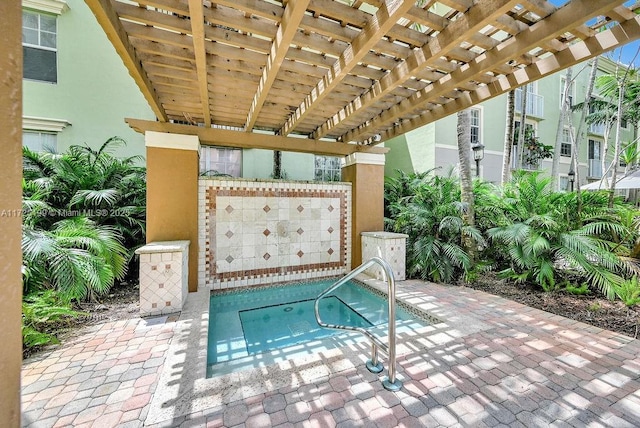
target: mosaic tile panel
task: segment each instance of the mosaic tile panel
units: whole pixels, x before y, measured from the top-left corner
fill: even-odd
[[[153,316],[177,312],[181,311],[188,292],[188,241],[176,241],[174,242],[160,242],[147,244],[135,251],[140,255],[140,269],[139,273],[140,285],[140,316]]]
[[[199,268],[199,284],[215,289],[270,283],[346,274],[350,267],[351,201],[351,185],[347,183],[335,183],[329,184],[308,182],[255,181],[243,179],[200,180],[199,197],[199,237],[200,241]]]
[[[406,280],[406,240],[409,235],[389,232],[362,232],[362,260],[365,261],[373,257],[380,257],[389,263],[394,273],[395,280]],[[379,280],[383,280],[383,269],[376,265],[364,271],[369,275]]]

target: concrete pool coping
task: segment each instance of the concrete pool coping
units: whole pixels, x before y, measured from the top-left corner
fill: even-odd
[[[239,367],[237,371],[207,378],[207,349],[209,318],[209,298],[211,290],[203,289],[190,294],[174,329],[174,336],[169,346],[163,368],[145,424],[151,425],[195,412],[216,410],[226,404],[287,386],[293,387],[312,382],[361,365],[369,358],[369,344],[366,340],[350,340],[354,336],[345,337],[341,336],[330,338],[341,342],[340,346],[328,348],[317,344],[326,340],[312,342],[307,349],[287,355],[277,351],[253,357],[262,366],[247,368]],[[397,299],[411,307],[431,315],[431,319],[444,320],[410,333],[406,332],[398,335],[397,348],[398,357],[422,347],[426,348],[436,340],[447,340],[481,330],[485,327],[476,321],[464,320],[464,315],[449,313],[435,304],[425,304],[413,298],[412,293],[398,290]],[[355,279],[383,293],[387,293],[387,283],[362,274]],[[269,354],[279,354],[281,361],[273,357],[269,361]],[[419,343],[427,334],[431,342]],[[379,377],[386,376],[386,368]],[[447,331],[438,338],[442,331]],[[385,364],[384,354],[381,359]]]

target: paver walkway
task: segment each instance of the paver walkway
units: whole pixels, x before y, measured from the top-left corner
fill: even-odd
[[[242,426],[246,427],[289,426],[393,426],[422,427],[459,426],[560,427],[609,426],[618,428],[640,426],[640,341],[557,316],[475,290],[437,285],[415,281],[399,282],[400,297],[444,320],[445,324],[434,326],[431,333],[417,337],[402,337],[398,369],[405,386],[398,394],[383,390],[378,376],[368,372],[363,364],[346,364],[309,382],[297,380],[288,386],[277,385],[257,394],[246,393],[239,399],[219,403],[208,409],[171,418],[155,426]],[[71,344],[46,356],[25,362],[23,369],[23,425],[35,427],[68,426],[99,427],[144,425],[176,323],[154,324],[137,319],[104,324],[78,338]],[[360,348],[366,350],[367,346],[362,344],[345,353],[344,360],[352,361]]]

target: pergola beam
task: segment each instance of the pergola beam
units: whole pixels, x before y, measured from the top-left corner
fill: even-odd
[[[196,69],[198,81],[199,93],[202,106],[204,123],[206,127],[211,127],[211,118],[209,97],[208,82],[207,63],[205,43],[204,16],[203,4],[202,0],[188,0],[190,18],[194,51],[195,55]]]
[[[351,116],[363,111],[387,95],[423,69],[431,66],[442,57],[448,55],[451,51],[459,46],[460,42],[468,39],[488,24],[514,7],[520,0],[484,0],[471,8],[468,12],[446,27],[432,40],[420,49],[415,50],[406,60],[401,62],[381,79],[375,82],[371,89],[351,102],[337,113],[314,132],[313,138],[321,138]]]
[[[201,144],[240,148],[246,148],[276,150],[334,156],[345,156],[357,152],[366,153],[383,154],[387,152],[388,148],[314,140],[306,138],[298,138],[256,133],[251,133],[221,129],[159,122],[128,118],[124,120],[134,130],[141,133],[151,131],[189,135],[197,135]]]
[[[624,0],[574,0],[551,15],[535,24],[530,28],[507,40],[501,44],[479,56],[465,67],[458,69],[447,75],[373,118],[365,125],[347,132],[341,137],[342,141],[357,141],[365,136],[375,133],[388,124],[396,122],[398,118],[424,106],[436,97],[441,96],[493,68],[498,64],[503,64],[527,52],[534,47],[544,43],[594,17],[605,13],[624,2]]]
[[[415,118],[405,121],[382,134],[382,141],[390,139],[445,117],[449,115],[505,93],[516,87],[523,85],[607,52],[627,43],[640,39],[640,15],[604,31],[596,33],[590,38],[570,46],[566,49],[522,68],[507,76],[503,76],[492,83],[466,94],[459,98],[437,107]]]
[[[157,94],[139,60],[134,49],[131,45],[119,19],[110,1],[111,0],[84,0],[93,13],[120,57],[156,116],[161,122],[166,122],[168,119]]]
[[[385,0],[375,15],[371,16],[366,26],[340,56],[327,73],[288,119],[278,133],[285,136],[292,132],[313,109],[321,103],[324,98],[336,88],[349,73],[360,61],[396,23],[406,12],[414,6],[415,0]]]
[[[255,95],[248,114],[245,129],[247,132],[251,132],[254,126],[271,88],[289,49],[291,43],[303,18],[310,0],[290,0],[287,4],[275,37],[273,42]]]

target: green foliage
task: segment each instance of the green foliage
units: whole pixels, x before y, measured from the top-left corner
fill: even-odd
[[[640,303],[640,281],[637,275],[633,275],[630,279],[625,280],[616,286],[615,291],[616,295],[628,306],[630,307]]]
[[[122,139],[115,137],[105,142],[97,151],[87,146],[71,146],[67,152],[61,154],[42,152],[33,152],[27,148],[23,148],[23,193],[24,223],[34,228],[48,230],[58,221],[78,216],[89,218],[97,225],[112,227],[123,237],[123,243],[130,251],[130,257],[136,247],[145,243],[146,188],[146,168],[135,165],[140,157],[132,157],[121,159],[112,155],[112,150],[126,143]]]
[[[454,177],[443,177],[432,175],[428,172],[420,174],[401,174],[396,178],[387,178],[385,185],[385,196],[387,217],[385,221],[387,230],[408,234],[408,272],[411,276],[434,281],[450,281],[463,272],[467,272],[472,265],[470,256],[461,245],[463,236],[468,237],[475,245],[484,246],[485,242],[480,232],[475,228],[464,223],[462,215],[466,207],[460,201],[460,186]]]
[[[589,287],[588,283],[584,282],[579,286],[575,286],[567,282],[564,288],[564,290],[570,294],[575,295],[586,295],[590,293]]]
[[[619,206],[609,210],[606,199],[598,195],[594,197],[586,196],[585,211],[578,214],[576,194],[551,192],[548,185],[549,179],[540,177],[538,173],[515,174],[512,182],[504,188],[504,196],[508,203],[506,214],[512,223],[487,230],[487,234],[495,245],[502,246],[502,252],[509,264],[503,273],[517,280],[536,284],[546,291],[557,290],[557,284],[565,280],[569,274],[589,282],[609,298],[615,298],[615,288],[622,280],[621,274],[627,272],[628,266],[619,255],[628,252],[628,247],[621,243],[619,237],[635,234],[621,222],[618,210],[622,210]]]
[[[54,223],[50,230],[37,229],[25,224],[23,228],[22,246],[23,256],[24,287],[26,294],[41,290],[52,288],[59,292],[62,299],[66,302],[88,298],[94,299],[98,295],[104,294],[113,286],[115,279],[123,279],[126,270],[127,250],[122,246],[117,230],[109,226],[99,226],[85,217],[76,217]]]
[[[74,318],[82,314],[71,309],[69,305],[61,302],[54,291],[50,290],[49,291],[34,293],[30,295],[26,296],[22,304],[22,327],[23,347],[29,348],[59,343],[57,338],[46,331],[50,329],[66,318]]]
[[[461,278],[471,282],[488,269],[496,270],[500,277],[519,283],[533,284],[546,291],[565,289],[570,293],[583,294],[595,289],[612,299],[619,295],[625,279],[632,271],[630,263],[638,248],[640,212],[617,197],[610,208],[607,192],[583,192],[581,210],[576,192],[553,192],[550,188],[550,179],[542,177],[540,173],[516,172],[511,182],[500,189],[490,184],[479,181],[474,184],[476,228],[465,225],[461,214],[466,208],[460,201],[460,185],[454,177],[438,177],[429,172],[421,174],[401,174],[396,178],[388,178],[385,185],[385,220],[387,229],[408,234],[407,270],[410,276],[437,281],[450,281]],[[462,246],[464,233],[474,239],[473,257]],[[569,285],[574,283],[582,284],[578,287]]]

